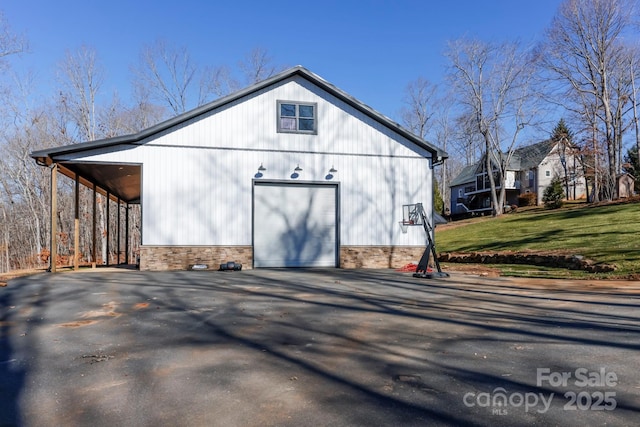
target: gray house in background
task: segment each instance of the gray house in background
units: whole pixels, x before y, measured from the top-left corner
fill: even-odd
[[[506,205],[517,205],[519,195],[527,193],[536,193],[536,204],[541,204],[544,190],[555,177],[565,178],[563,162],[566,166],[569,189],[568,199],[579,199],[585,197],[586,190],[581,167],[576,156],[567,150],[563,150],[562,145],[549,139],[541,142],[516,149],[509,162],[505,184],[506,188]],[[474,214],[489,214],[492,210],[490,191],[490,186],[484,156],[479,162],[465,167],[452,181],[450,185],[450,213],[452,217]],[[493,173],[497,175],[497,168],[493,168]]]

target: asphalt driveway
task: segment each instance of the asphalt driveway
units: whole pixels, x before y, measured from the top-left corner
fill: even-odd
[[[236,272],[170,272],[106,271],[37,275],[13,280],[0,291],[0,426],[108,426],[131,425],[141,426],[396,425],[636,425],[640,417],[640,283],[520,281],[455,274],[449,279],[427,280],[388,270],[329,270],[259,270]]]

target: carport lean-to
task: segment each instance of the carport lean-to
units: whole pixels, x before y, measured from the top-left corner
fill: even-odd
[[[141,166],[136,164],[111,164],[67,161],[64,157],[78,149],[74,147],[59,147],[33,152],[32,156],[39,165],[48,167],[50,171],[50,260],[49,271],[53,272],[57,271],[58,225],[58,172],[74,181],[74,229],[73,252],[73,266],[76,271],[80,267],[80,183],[93,191],[92,201],[91,236],[91,258],[94,266],[97,258],[97,194],[103,195],[106,199],[106,217],[109,218],[112,203],[116,204],[117,213],[116,242],[116,264],[132,262],[129,240],[130,205],[140,203]],[[108,250],[112,241],[110,221],[106,221],[106,228],[105,232]],[[124,259],[122,259],[121,240],[122,228],[124,228]],[[124,227],[122,227],[122,212],[123,206],[125,211],[124,218]],[[108,266],[110,261],[107,255],[105,262]]]

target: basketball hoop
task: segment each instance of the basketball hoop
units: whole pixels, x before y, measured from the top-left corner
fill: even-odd
[[[417,226],[422,225],[422,218],[421,214],[422,210],[422,204],[417,203],[415,204],[408,204],[402,206],[402,224],[409,226]]]
[[[407,204],[402,206],[402,211],[403,215],[402,219],[399,223],[403,234],[407,233],[409,226],[423,226],[428,241],[427,246],[419,262],[413,275],[415,277],[432,279],[449,277],[448,273],[442,272],[437,256],[435,246],[433,239],[433,229],[421,203]],[[433,256],[433,261],[437,269],[435,272],[428,266],[431,256]],[[432,216],[436,215],[432,210]]]

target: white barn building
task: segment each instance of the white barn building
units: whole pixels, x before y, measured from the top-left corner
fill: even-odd
[[[444,151],[418,137],[303,67],[295,67],[248,88],[181,115],[136,134],[33,152],[32,157],[38,162],[90,186],[120,202],[140,203],[142,208],[140,266],[144,270],[186,269],[195,264],[206,264],[214,268],[227,261],[241,262],[244,267],[302,267],[383,268],[400,266],[419,259],[425,247],[425,234],[420,228],[403,235],[397,222],[402,218],[402,204],[421,202],[427,207],[433,206],[432,182],[433,168],[448,156]]]

